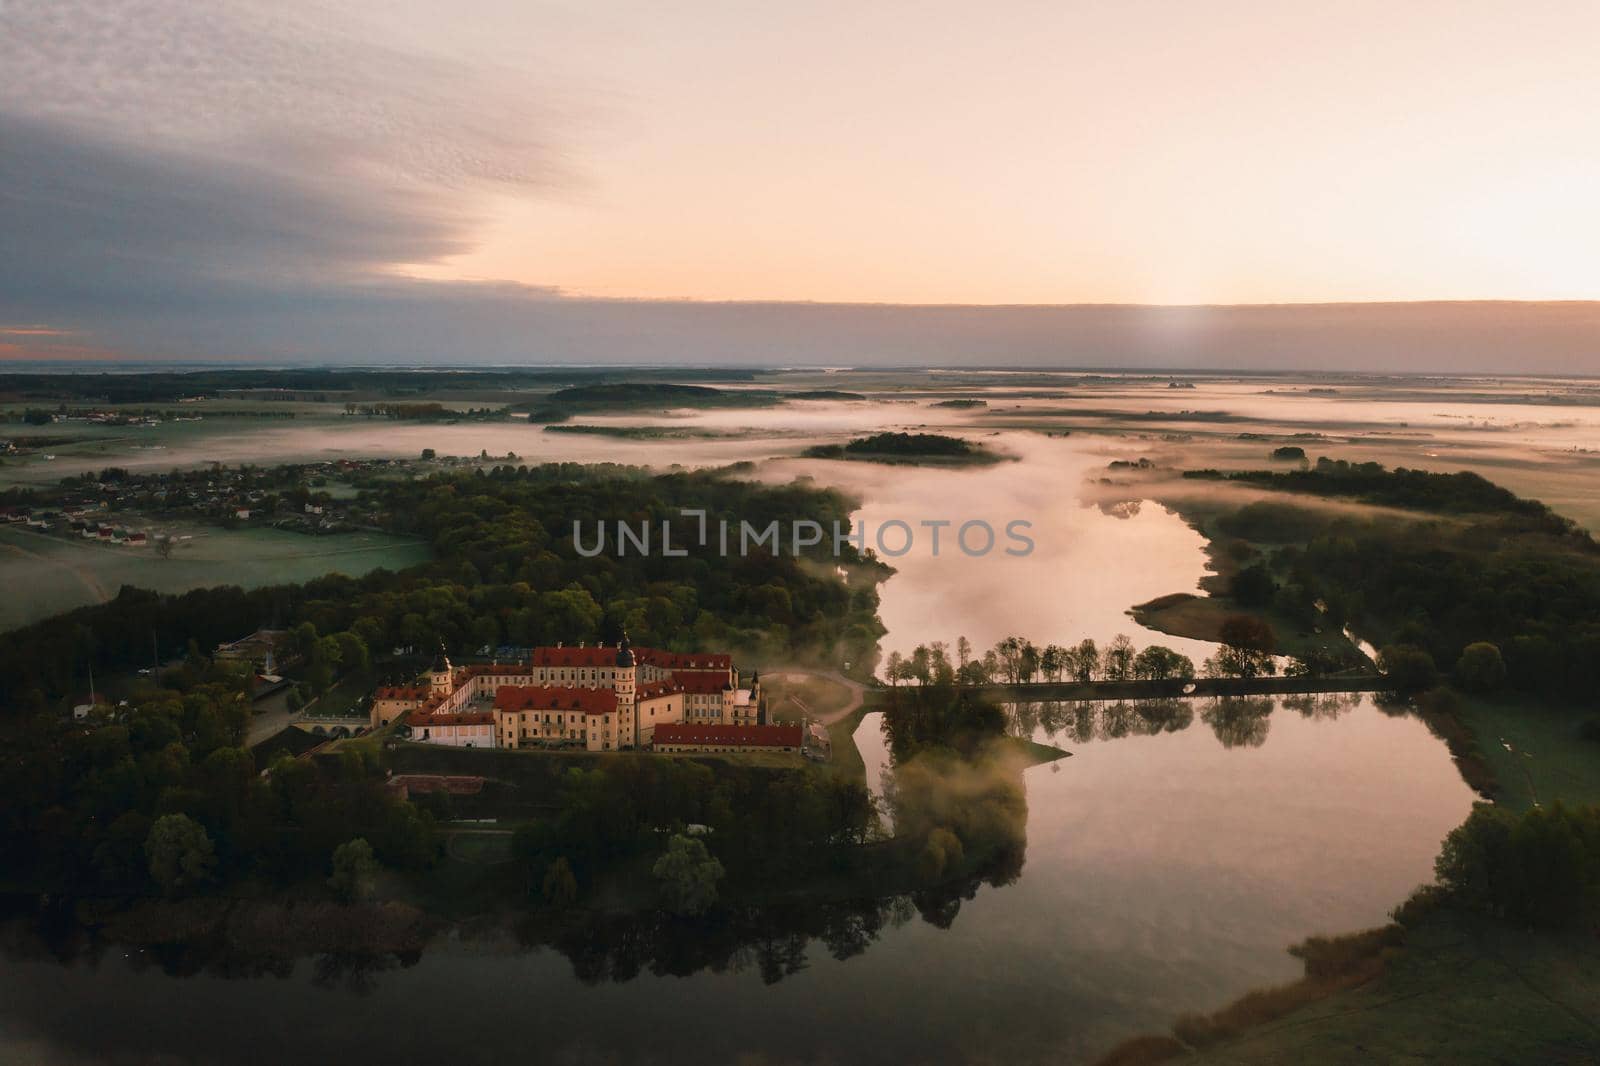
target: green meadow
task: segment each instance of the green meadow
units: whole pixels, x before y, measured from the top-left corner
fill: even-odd
[[[237,585],[246,588],[306,581],[332,572],[356,577],[378,568],[401,569],[423,562],[430,556],[425,543],[371,532],[314,536],[268,529],[232,531],[200,527],[165,560],[151,547],[135,548],[100,544],[12,527],[0,527],[0,585],[8,593],[0,599],[0,631],[7,631],[73,608],[108,600],[125,584],[171,594],[208,586]]]

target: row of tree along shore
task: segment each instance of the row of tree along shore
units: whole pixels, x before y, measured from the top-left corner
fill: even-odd
[[[1392,688],[1392,682],[1382,675],[1336,677],[1278,676],[1243,678],[1212,678],[1076,682],[1068,681],[1001,682],[959,686],[965,692],[985,698],[1006,701],[1092,700],[1273,695],[1345,692],[1353,693],[1383,691]],[[893,689],[874,689],[867,692],[867,702],[874,705],[887,700]]]

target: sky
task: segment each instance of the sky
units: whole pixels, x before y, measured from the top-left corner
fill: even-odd
[[[0,358],[162,358],[361,362],[954,362],[1083,365],[1259,365],[1600,372],[1600,312],[1583,303],[1447,305],[1436,301],[1600,301],[1600,79],[1600,5],[1586,2],[990,3],[409,2],[4,0],[0,27]]]

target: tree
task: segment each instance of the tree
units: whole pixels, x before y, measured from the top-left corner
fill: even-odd
[[[1053,682],[1059,681],[1061,672],[1065,665],[1066,649],[1052,643],[1047,645],[1039,652],[1038,665],[1046,680]]]
[[[1234,577],[1231,588],[1232,595],[1240,604],[1253,607],[1263,607],[1271,603],[1277,590],[1277,584],[1268,568],[1263,563],[1255,563],[1238,571]]]
[[[887,678],[892,686],[897,686],[901,679],[904,668],[904,661],[899,651],[893,649],[887,657],[885,673]]]
[[[352,631],[338,633],[335,638],[338,648],[338,660],[346,670],[363,671],[370,667],[370,649],[366,641],[358,634]]]
[[[362,901],[371,898],[380,866],[374,856],[373,849],[364,838],[355,838],[335,848],[332,854],[332,873],[328,880],[328,885],[343,902],[350,903]]]
[[[1132,675],[1135,652],[1130,638],[1125,634],[1117,634],[1107,646],[1102,656],[1102,674],[1107,681],[1124,681],[1130,679]]]
[[[1251,615],[1235,614],[1223,618],[1218,631],[1224,647],[1205,663],[1210,676],[1250,678],[1272,675],[1276,669],[1272,654],[1276,647],[1275,636],[1270,626],[1262,620]]]
[[[155,821],[145,842],[145,850],[151,876],[168,893],[193,887],[205,881],[215,864],[214,846],[203,827],[184,813],[165,814]]]
[[[722,864],[710,854],[702,841],[679,834],[671,838],[667,851],[658,858],[652,869],[667,907],[677,914],[691,915],[702,913],[716,902],[717,883],[725,874]]]
[[[1456,678],[1465,690],[1476,692],[1488,692],[1500,687],[1506,679],[1506,667],[1499,649],[1495,644],[1487,642],[1476,642],[1466,646],[1458,660],[1455,669]]]
[[[1076,681],[1084,683],[1092,681],[1099,666],[1099,652],[1093,639],[1085,639],[1068,653],[1070,658],[1068,668]]]
[[[1132,677],[1141,680],[1167,680],[1172,679],[1191,680],[1195,675],[1195,666],[1190,658],[1163,646],[1155,645],[1142,650],[1134,659],[1132,665]]]
[[[1437,880],[1460,903],[1523,923],[1558,928],[1579,924],[1592,925],[1600,918],[1600,809],[1568,810],[1558,801],[1549,808],[1535,808],[1519,816],[1503,808],[1478,803],[1468,820],[1447,836],[1435,865]]]
[[[577,882],[569,863],[565,857],[557,857],[547,868],[542,884],[542,896],[551,907],[561,908],[569,907],[576,902],[578,894]]]
[[[1422,648],[1409,644],[1392,644],[1380,649],[1377,664],[1380,671],[1388,680],[1395,691],[1402,694],[1414,694],[1432,687],[1437,683],[1438,673],[1432,656]]]

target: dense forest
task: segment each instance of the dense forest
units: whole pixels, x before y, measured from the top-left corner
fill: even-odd
[[[1573,523],[1557,515],[1540,501],[1523,498],[1471,471],[1443,474],[1404,468],[1387,469],[1376,462],[1356,463],[1320,456],[1312,468],[1287,471],[1254,470],[1224,473],[1214,470],[1185,471],[1185,478],[1220,480],[1325,497],[1354,499],[1364,503],[1445,514],[1476,514],[1524,517],[1537,529],[1559,535],[1573,531]]]
[[[720,557],[710,550],[681,557],[633,554],[581,558],[573,545],[573,523],[675,521],[681,531],[692,526],[679,509],[705,509],[709,521],[788,522],[801,519],[848,524],[852,503],[839,494],[800,483],[772,487],[700,472],[651,476],[638,469],[565,464],[443,474],[422,480],[380,483],[363,500],[395,531],[423,535],[434,548],[435,561],[400,573],[377,571],[359,579],[333,575],[305,584],[252,590],[224,587],[167,596],[125,587],[110,603],[79,609],[13,632],[0,648],[0,705],[9,711],[38,710],[85,685],[91,664],[103,675],[150,666],[157,649],[210,648],[264,626],[293,629],[307,624],[321,639],[350,635],[376,659],[393,647],[433,650],[441,644],[457,655],[488,647],[618,639],[625,628],[637,644],[681,650],[720,649],[745,655],[849,661],[861,670],[872,669],[878,635],[876,586],[889,569],[843,546],[849,582],[839,580],[831,552],[825,561],[753,548],[747,556]]]
[[[437,848],[431,816],[385,793],[382,773],[372,758],[353,752],[331,766],[281,757],[268,779],[244,743],[249,717],[248,676],[196,658],[190,664],[166,671],[160,683],[145,686],[109,721],[88,729],[54,714],[39,714],[8,724],[4,772],[0,774],[0,872],[7,884],[56,891],[138,895],[154,890],[174,894],[208,890],[249,876],[283,884],[326,873],[335,848],[359,838],[377,863],[410,871],[432,863]]]
[[[886,432],[855,439],[841,445],[817,445],[807,448],[803,454],[815,458],[874,458],[883,457],[909,459],[922,458],[947,459],[969,459],[988,455],[983,449],[961,438],[939,434],[892,432]]]
[[[1253,471],[1224,475],[1208,470],[1187,475],[1285,490],[1285,498],[1261,500],[1225,510],[1214,519],[1220,532],[1267,549],[1269,563],[1247,568],[1253,597],[1304,619],[1353,624],[1391,644],[1425,653],[1441,672],[1454,673],[1463,687],[1484,691],[1503,686],[1557,700],[1586,701],[1600,684],[1600,549],[1588,534],[1538,501],[1524,499],[1472,473],[1440,474],[1320,459],[1312,469],[1286,472]],[[1416,513],[1336,511],[1295,501],[1290,493],[1347,499]]]

